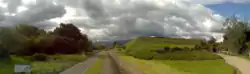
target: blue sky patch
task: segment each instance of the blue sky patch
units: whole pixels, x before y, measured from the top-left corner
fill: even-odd
[[[250,17],[250,4],[244,3],[245,4],[241,3],[236,4],[238,3],[224,3],[222,4],[207,5],[205,5],[205,6],[213,10],[215,14],[216,13],[217,13],[225,17],[229,17],[235,14],[238,16],[240,16],[240,18],[244,19],[248,19],[249,21]]]

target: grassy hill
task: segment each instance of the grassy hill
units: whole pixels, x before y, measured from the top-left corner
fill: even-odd
[[[223,59],[219,56],[215,54],[210,53],[212,52],[205,51],[199,48],[193,48],[196,46],[196,45],[200,45],[201,41],[202,40],[196,39],[191,39],[173,38],[153,37],[139,37],[133,40],[132,40],[126,44],[126,48],[121,52],[120,53],[120,57],[124,60],[131,64],[136,66],[141,70],[148,74],[234,74],[233,72],[233,68],[229,65],[225,63]],[[175,51],[169,51],[165,49],[161,53],[157,52],[160,48],[160,50],[165,47],[169,47],[172,50],[177,50],[173,48],[177,47],[181,49],[182,50]],[[194,50],[186,50],[186,48],[192,48],[196,49]]]
[[[133,56],[137,58],[144,59],[156,59],[160,60],[164,59],[181,60],[206,60],[217,59],[221,59],[221,57],[210,53],[211,52],[204,51],[203,49],[199,49],[197,48],[193,49],[196,45],[200,45],[201,41],[202,40],[196,39],[173,38],[155,37],[139,37],[133,40],[132,40],[126,44],[126,48],[124,50],[126,54]],[[170,49],[164,49],[164,47],[168,47]]]
[[[170,47],[178,47],[182,48],[184,47],[193,48],[196,44],[200,44],[201,42],[201,40],[197,39],[191,39],[175,38],[167,38],[151,37],[139,37],[137,38],[133,40],[132,40],[126,44],[126,49],[128,50],[135,49],[139,50],[140,49],[157,49],[162,48],[167,46]]]

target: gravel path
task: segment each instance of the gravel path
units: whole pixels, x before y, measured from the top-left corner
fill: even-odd
[[[110,50],[112,51],[109,51],[110,56],[114,59],[112,60],[115,60],[117,65],[119,68],[120,74],[145,74],[145,73],[137,68],[133,65],[128,63],[129,62],[126,62],[120,58],[118,54],[117,54],[115,50]]]
[[[226,63],[227,63],[239,69],[242,74],[250,74],[250,61],[246,59],[235,56],[226,55],[222,54],[217,54],[219,55],[225,59]]]
[[[98,59],[98,56],[96,55],[92,57],[91,57],[88,59],[75,65],[72,67],[60,73],[61,74],[84,74],[84,72],[86,72],[91,65]]]
[[[117,65],[113,59],[112,60],[111,55],[110,57],[107,51],[105,54],[105,55],[102,68],[101,74],[120,74],[120,72]]]

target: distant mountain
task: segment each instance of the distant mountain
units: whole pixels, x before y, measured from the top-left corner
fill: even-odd
[[[115,41],[100,41],[98,42],[94,42],[94,44],[104,44],[106,46],[112,46]],[[130,41],[131,40],[116,40],[117,43],[121,45],[123,45]]]

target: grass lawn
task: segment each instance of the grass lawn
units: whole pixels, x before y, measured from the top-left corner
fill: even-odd
[[[49,56],[51,60],[47,61],[30,61],[30,57],[26,58],[25,57],[11,56],[11,61],[0,61],[0,66],[1,64],[0,71],[1,73],[6,74],[13,74],[14,70],[14,64],[29,64],[31,65],[31,69],[32,73],[39,74],[37,73],[42,74],[46,74],[51,73],[49,74],[54,74],[58,72],[75,64],[86,59],[87,57],[83,55],[55,55],[53,56]]]
[[[172,67],[177,69],[180,70],[187,72],[189,72],[193,74],[233,74],[233,69],[230,65],[223,63],[225,62],[221,59],[217,59],[219,60],[211,60],[195,61],[184,61],[178,60],[180,61],[175,60],[171,60],[157,61],[155,62],[161,62]]]
[[[14,65],[17,64],[28,64],[30,61],[21,57],[13,56],[10,57],[13,59],[6,61],[8,60],[3,60],[5,61],[1,60],[0,63],[0,73],[3,74],[14,74]]]
[[[86,59],[87,57],[83,55],[78,55],[74,54],[76,55],[54,55],[49,57],[53,60],[51,60],[42,62],[36,61],[32,62],[31,65],[32,69],[31,67],[32,72],[37,73],[56,73],[65,69],[73,65]]]
[[[100,58],[87,70],[88,71],[83,74],[100,74],[101,72],[102,66],[103,58]]]
[[[233,74],[233,68],[229,65],[225,64],[223,60],[214,60],[196,61],[189,61],[165,60],[142,60],[134,58],[130,56],[121,56],[122,59],[131,64],[134,65],[140,69],[144,71],[148,74]]]
[[[132,65],[137,68],[143,71],[147,74],[192,74],[187,72],[186,72],[172,68],[170,66],[163,64],[165,63],[160,63],[155,61],[149,60],[143,60],[137,59],[133,57],[129,56],[120,56],[120,58]]]

